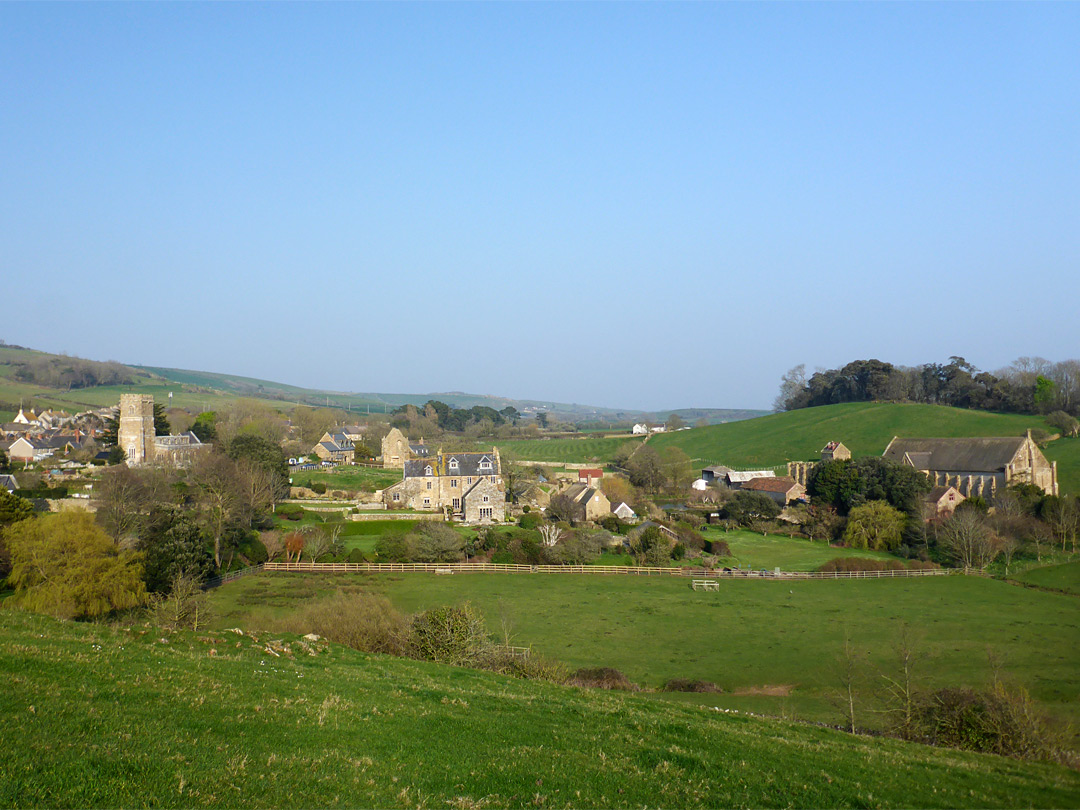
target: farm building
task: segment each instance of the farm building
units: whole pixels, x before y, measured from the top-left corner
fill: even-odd
[[[1048,494],[1058,495],[1057,466],[1046,459],[1028,431],[1027,436],[1017,437],[942,438],[905,439],[894,437],[883,454],[883,458],[920,470],[929,476],[934,486],[953,486],[965,497],[979,496],[990,499],[998,490],[1011,485],[1032,484]]]
[[[701,479],[707,482],[711,482],[717,480],[722,480],[726,481],[726,477],[727,473],[732,472],[731,468],[724,465],[714,465],[703,468],[701,472]]]
[[[597,467],[578,470],[578,482],[588,486],[592,486],[600,481],[603,477],[603,471]]]
[[[326,432],[312,449],[311,453],[323,461],[351,464],[355,457],[354,442],[343,433],[332,433]]]
[[[775,472],[771,470],[758,470],[754,471],[728,471],[725,475],[726,482],[731,489],[741,489],[750,481],[760,478],[768,478],[775,477]]]
[[[609,500],[600,490],[583,483],[573,484],[569,489],[559,494],[567,497],[573,505],[573,521],[587,521],[596,520],[611,513],[611,505]]]
[[[840,442],[829,441],[821,451],[821,461],[838,460],[848,460],[852,458],[851,451]]]
[[[949,516],[966,499],[954,486],[936,486],[922,498],[925,505],[925,513],[929,519]]]
[[[637,518],[636,514],[625,502],[621,502],[611,508],[611,513],[615,515],[623,521],[631,521]]]
[[[759,492],[769,497],[782,506],[786,506],[793,501],[805,497],[806,492],[805,487],[789,477],[760,477],[747,482],[742,486],[743,490]]]
[[[429,449],[424,443],[423,438],[411,443],[404,434],[397,428],[392,428],[382,440],[381,449],[381,460],[384,468],[403,468],[406,461],[413,458],[427,458],[430,454]]]

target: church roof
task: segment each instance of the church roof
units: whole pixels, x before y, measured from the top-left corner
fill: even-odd
[[[883,457],[900,464],[909,464],[917,469],[963,472],[996,472],[1006,468],[1026,441],[1025,437],[980,437],[976,438],[925,438],[907,439],[895,438],[885,450]]]

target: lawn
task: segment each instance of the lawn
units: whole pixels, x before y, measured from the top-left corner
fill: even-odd
[[[591,463],[604,464],[611,461],[619,449],[625,445],[640,444],[642,440],[624,437],[618,438],[606,438],[584,437],[577,438],[496,441],[496,445],[500,451],[515,459],[553,463]]]
[[[836,547],[820,541],[814,542],[801,538],[791,538],[780,535],[765,536],[745,530],[739,530],[727,532],[708,529],[703,533],[706,539],[727,541],[733,557],[725,562],[744,568],[748,566],[755,570],[780,568],[785,571],[812,571],[829,561],[838,557],[855,557],[879,559],[896,559],[893,555],[884,552]]]
[[[546,807],[1020,807],[1074,807],[1080,804],[1080,774],[1065,767],[950,751],[785,722],[725,714],[632,695],[584,690],[360,653],[341,647],[264,635],[165,633],[150,628],[67,623],[0,610],[0,720],[5,732],[0,757],[0,806],[9,807]]]
[[[1069,494],[1080,495],[1080,439],[1073,438],[1069,439],[1061,439],[1049,443],[1042,449],[1048,460],[1057,462],[1058,472],[1059,488],[1062,494]]]
[[[1010,436],[1021,435],[1029,428],[1049,429],[1041,416],[1002,414],[914,403],[847,403],[799,410],[675,433],[656,435],[648,443],[658,451],[668,447],[678,447],[702,465],[723,463],[737,468],[774,466],[792,460],[818,460],[822,447],[830,440],[842,441],[855,456],[880,455],[894,436],[917,437]]]
[[[622,576],[462,574],[446,577],[430,575],[337,575],[262,574],[238,581],[213,592],[222,626],[257,626],[267,603],[296,605],[335,588],[368,588],[385,594],[405,612],[470,600],[482,609],[493,632],[500,633],[504,619],[513,626],[515,644],[526,645],[574,666],[614,666],[636,682],[657,687],[673,677],[707,679],[724,687],[725,694],[706,697],[714,705],[744,708],[747,692],[778,685],[791,694],[755,696],[758,707],[778,713],[786,708],[813,720],[837,721],[839,712],[830,702],[836,685],[835,666],[846,633],[864,658],[861,689],[867,696],[877,691],[878,673],[889,668],[901,622],[910,624],[928,658],[920,664],[919,682],[933,686],[985,685],[989,678],[988,647],[1004,662],[1005,673],[1029,687],[1040,703],[1056,715],[1080,724],[1080,615],[1075,597],[1028,589],[985,578],[959,576],[904,579],[781,582],[724,580],[718,593],[694,592],[685,579]]]
[[[290,477],[293,486],[307,487],[313,482],[325,484],[328,489],[337,490],[372,492],[383,489],[402,480],[402,470],[365,467],[361,466],[344,466],[326,471],[305,471],[292,473]]]
[[[1018,581],[1050,589],[1064,591],[1075,594],[1080,594],[1080,560],[1067,563],[1028,569],[1016,577]]]

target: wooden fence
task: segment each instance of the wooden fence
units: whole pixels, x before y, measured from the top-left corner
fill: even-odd
[[[296,563],[270,562],[263,565],[263,570],[273,572],[336,573],[497,573],[669,576],[726,579],[869,579],[905,577],[940,576],[963,572],[953,569],[831,572],[720,571],[683,567],[664,567],[557,565],[532,565],[477,563],[324,563],[302,562]]]

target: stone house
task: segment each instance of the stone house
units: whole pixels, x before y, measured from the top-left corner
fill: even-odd
[[[805,497],[806,493],[805,487],[788,476],[780,477],[766,477],[756,478],[745,483],[741,488],[748,491],[758,492],[767,496],[776,501],[782,508],[794,501]]]
[[[928,475],[934,486],[953,486],[966,498],[977,496],[989,499],[999,490],[1012,485],[1031,484],[1048,494],[1059,494],[1056,462],[1049,463],[1028,432],[1023,437],[939,438],[905,439],[894,437],[882,455],[886,459],[915,468]]]
[[[321,460],[336,463],[352,464],[355,459],[354,442],[343,433],[332,433],[326,432],[310,452]]]
[[[602,469],[596,468],[587,468],[578,470],[578,483],[582,483],[590,487],[598,483],[603,477],[603,473]]]
[[[505,519],[505,487],[500,470],[501,462],[497,448],[493,447],[491,453],[438,453],[430,457],[405,459],[403,466],[403,480],[383,490],[383,500],[392,510],[405,508],[427,511],[449,511],[451,515],[470,523],[477,523],[501,521]]]
[[[611,504],[607,497],[598,489],[592,487],[585,483],[577,483],[560,494],[569,499],[572,505],[572,519],[576,522],[593,521],[611,513]]]
[[[430,454],[429,448],[424,444],[423,438],[416,442],[412,442],[397,428],[392,428],[382,440],[381,449],[382,466],[388,469],[397,468],[403,468],[406,461],[411,458],[427,458]]]
[[[949,517],[966,498],[953,486],[936,486],[923,497],[925,508],[924,513],[928,520],[940,517]]]
[[[821,451],[821,461],[838,460],[850,460],[852,457],[851,451],[840,442],[829,441]]]

